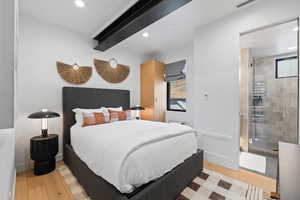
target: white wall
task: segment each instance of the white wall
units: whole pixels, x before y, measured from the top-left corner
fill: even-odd
[[[202,147],[206,152],[206,159],[230,168],[238,169],[239,149],[239,53],[239,34],[243,32],[297,17],[300,15],[300,4],[299,0],[263,0],[232,15],[202,27],[197,30],[194,42],[194,62],[195,78],[193,95],[197,102],[194,112],[195,112],[194,125],[198,131],[202,134]],[[208,100],[203,96],[208,94]]]
[[[93,50],[95,44],[91,38],[75,33],[55,25],[42,22],[27,16],[20,16],[20,22],[19,55],[17,75],[17,88],[18,92],[17,96],[18,100],[17,105],[16,146],[16,153],[17,169],[21,170],[29,166],[29,143],[30,137],[40,134],[40,121],[26,119],[29,114],[40,110],[44,107],[62,114],[62,87],[71,85],[61,79],[56,69],[56,61],[60,61],[71,64],[77,61],[80,65],[89,66],[93,66],[93,59],[95,58],[107,60],[113,57],[123,64],[129,65],[131,70],[128,78],[123,82],[119,84],[111,84],[104,81],[93,68],[93,75],[89,81],[80,87],[127,89],[131,91],[131,105],[139,104],[140,95],[139,80],[139,66],[142,61],[141,56],[132,54],[125,49],[114,48],[105,52],[101,52]],[[62,141],[62,116],[61,118],[49,120],[49,133],[55,133],[60,135],[60,145]],[[60,149],[59,156],[61,156],[61,144]]]
[[[187,87],[187,112],[183,112],[167,111],[166,114],[166,120],[169,121],[178,121],[187,122],[187,124],[192,125],[193,125],[193,97],[192,99],[193,93],[192,95],[193,87],[193,77],[194,79],[193,72],[194,68],[193,63],[193,44],[189,44],[184,47],[174,50],[159,54],[155,56],[152,57],[157,60],[166,63],[166,64],[186,59],[187,63],[187,71],[186,75]]]
[[[14,109],[13,111],[14,103],[14,77],[13,79],[14,73],[14,14],[14,1],[0,1],[0,62],[0,98],[1,96],[0,103],[0,129],[12,128],[14,124]]]
[[[12,129],[0,129],[0,155],[1,159],[0,166],[0,199],[3,200],[9,200],[9,199],[13,200],[14,187],[13,187],[15,179],[16,172],[15,169],[15,137],[14,130]]]
[[[0,159],[1,157],[0,166],[0,199],[6,200],[13,199],[15,174],[15,136],[13,128],[14,126],[14,46],[15,32],[14,28],[15,12],[15,0],[11,0],[9,1],[0,1],[0,70]]]

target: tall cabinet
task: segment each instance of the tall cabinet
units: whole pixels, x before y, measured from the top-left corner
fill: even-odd
[[[166,106],[167,85],[164,78],[165,68],[165,64],[157,61],[148,61],[141,65],[141,105],[146,109],[142,113],[142,119],[145,120],[160,121],[164,123],[165,119],[167,104]]]

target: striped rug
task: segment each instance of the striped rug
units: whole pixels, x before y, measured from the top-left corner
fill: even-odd
[[[268,200],[264,198],[263,190],[254,186],[245,183],[225,176],[221,174],[205,169],[204,169],[202,173],[197,177],[193,181],[180,195],[176,200]],[[69,188],[74,197],[75,200],[91,200],[66,165],[60,165],[57,169],[63,177],[66,184]]]

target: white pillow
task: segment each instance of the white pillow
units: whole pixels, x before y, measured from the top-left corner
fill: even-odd
[[[108,115],[109,115],[109,114],[108,110],[119,111],[123,111],[123,107],[121,106],[122,107],[111,108],[113,107],[106,108],[108,107],[104,107],[100,108],[103,109],[103,112],[105,116]]]
[[[113,107],[107,108],[105,109],[108,109],[116,111],[123,111],[123,107],[121,105],[120,107],[112,108]],[[104,108],[106,107],[101,107]]]
[[[77,124],[79,124],[81,127],[83,123],[83,115],[81,114],[85,113],[89,113],[100,112],[104,113],[105,117],[106,115],[105,109],[101,108],[97,109],[86,109],[76,108],[72,110],[75,114],[76,125]]]

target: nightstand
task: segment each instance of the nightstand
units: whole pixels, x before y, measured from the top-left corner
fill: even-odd
[[[34,160],[34,174],[37,175],[41,175],[46,174],[54,170],[55,170],[56,165],[56,161],[55,157],[58,152],[58,135],[52,134],[51,134],[46,137],[38,136],[32,137],[30,141],[30,147],[31,159]]]

